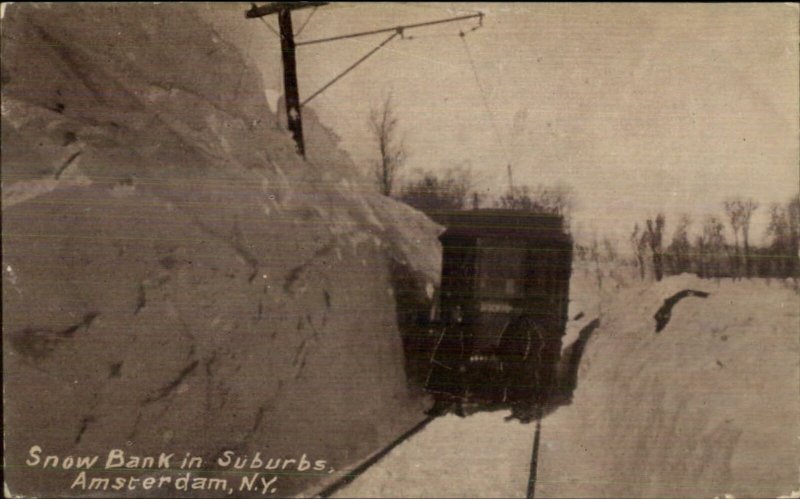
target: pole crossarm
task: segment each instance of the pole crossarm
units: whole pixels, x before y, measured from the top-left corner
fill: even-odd
[[[380,49],[402,33],[400,29],[387,38],[380,44],[371,50],[333,79],[300,103],[301,108],[314,98],[320,94],[343,77],[352,70]]]
[[[335,41],[351,38],[391,32],[401,33],[405,30],[410,29],[440,24],[469,19],[478,18],[482,24],[484,14],[480,11],[479,13],[438,20],[399,26],[355,33],[318,39],[298,42],[297,41],[296,46],[300,46]]]
[[[295,10],[326,5],[330,2],[314,1],[303,1],[301,2],[274,2],[260,6],[252,5],[251,9],[245,12],[245,18],[257,18],[278,13],[282,10]]]

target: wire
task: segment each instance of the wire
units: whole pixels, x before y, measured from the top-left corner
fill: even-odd
[[[266,21],[263,17],[259,17],[258,19],[277,36],[280,38],[280,34],[279,33],[273,26],[266,22]]]
[[[304,29],[311,19],[316,11],[318,7],[314,6],[311,12],[302,25],[295,34],[296,38],[297,37],[302,33]]]
[[[393,27],[373,30],[336,36],[313,40],[298,42],[296,46],[306,45],[340,40],[389,32],[402,32],[409,29],[440,24],[473,18],[479,18],[482,20],[483,14],[479,13],[450,18]]]
[[[345,70],[302,102],[301,101],[300,107],[304,106],[310,101],[348,73],[384,46],[396,37],[402,34],[399,29],[380,44],[367,53]]]
[[[486,93],[480,79],[475,63],[468,45],[466,41],[466,34],[462,31],[460,36],[477,84],[478,90],[491,124],[497,141],[506,158],[507,164],[511,165],[508,152],[504,146],[492,111],[486,98]]]
[[[422,8],[430,10],[435,10],[447,12],[452,14],[452,9],[448,9],[444,7],[432,5],[424,3],[416,2],[396,2],[399,4],[408,7]],[[472,9],[458,8],[457,11],[458,12],[479,14],[481,11]]]

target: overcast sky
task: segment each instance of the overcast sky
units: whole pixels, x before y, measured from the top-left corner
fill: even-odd
[[[341,3],[318,8],[299,36],[297,41],[449,17],[480,10],[486,14],[482,27],[461,39],[457,32],[477,25],[474,20],[407,31],[411,39],[393,41],[309,104],[324,123],[341,136],[343,146],[361,166],[375,155],[367,130],[367,115],[388,91],[393,95],[408,151],[407,171],[469,165],[481,180],[481,188],[495,194],[508,187],[507,164],[511,162],[515,184],[566,183],[573,187],[578,203],[573,226],[580,239],[594,231],[627,237],[634,223],[661,210],[667,212],[668,237],[680,212],[692,215],[697,226],[708,212],[722,215],[721,202],[730,195],[753,197],[763,204],[752,234],[760,242],[769,202],[784,202],[799,189],[798,127],[798,8],[796,4],[745,5],[739,4],[433,4]],[[298,48],[298,66],[302,100],[387,37],[383,34]],[[243,19],[244,4],[217,19],[262,71],[267,88],[282,93],[279,39],[259,21]],[[296,31],[311,13],[310,9],[293,13]],[[274,15],[267,22],[277,27]]]

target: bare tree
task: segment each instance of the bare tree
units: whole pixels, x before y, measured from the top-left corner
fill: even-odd
[[[708,265],[706,237],[704,233],[695,237],[694,249],[692,252],[692,257],[693,267],[698,276],[702,278],[708,277]]]
[[[775,202],[770,207],[770,221],[766,234],[773,239],[768,250],[770,258],[769,271],[772,275],[784,277],[798,277],[800,257],[800,194],[794,196],[786,206]]]
[[[786,257],[790,252],[790,232],[788,215],[784,207],[778,203],[773,203],[770,207],[770,221],[767,231],[767,235],[772,237],[772,241],[769,249],[770,255],[769,264],[770,268],[769,270],[771,275],[778,276],[787,275],[788,267]]]
[[[725,249],[724,223],[714,216],[710,216],[705,219],[703,228],[701,257],[704,263],[706,277],[720,277],[721,273],[721,269],[720,260]]]
[[[646,232],[640,230],[639,224],[636,223],[630,238],[639,269],[640,279],[644,281],[645,275],[645,256],[647,245]]]
[[[568,226],[569,224],[570,216],[575,204],[575,199],[573,191],[568,185],[559,183],[553,186],[539,185],[534,188],[525,185],[512,187],[495,202],[495,206],[502,208],[557,214],[563,216]]]
[[[659,213],[655,219],[655,223],[651,218],[646,221],[647,242],[652,252],[653,263],[656,280],[659,281],[663,278],[663,247],[662,245],[663,231],[665,224],[665,218],[663,214]]]
[[[750,253],[749,234],[751,219],[752,215],[758,207],[759,205],[754,199],[747,199],[742,202],[742,227],[741,227],[743,238],[744,253],[746,277],[750,278],[752,271],[752,265]]]
[[[535,197],[528,186],[523,185],[509,188],[499,199],[495,204],[500,208],[517,210],[534,211],[545,211],[545,207]]]
[[[554,185],[538,185],[534,192],[534,196],[549,210],[562,216],[569,223],[572,212],[575,208],[576,200],[573,189],[567,184],[559,182]]]
[[[732,263],[732,269],[735,277],[739,277],[740,273],[739,269],[740,265],[739,235],[743,222],[743,214],[742,205],[739,199],[734,198],[724,201],[724,208],[734,235],[734,259]]]
[[[479,192],[475,191],[473,191],[471,197],[471,199],[472,209],[475,210],[479,209],[481,205],[483,198],[483,197]]]
[[[607,262],[612,263],[616,261],[618,256],[618,253],[615,242],[608,237],[609,236],[604,236],[602,240],[602,244],[605,251],[605,255]]]
[[[793,196],[787,205],[787,214],[789,225],[789,234],[790,238],[789,245],[790,258],[789,271],[790,275],[796,279],[800,278],[800,193]]]
[[[690,271],[690,245],[688,233],[691,222],[691,218],[685,214],[680,217],[676,228],[673,234],[671,243],[667,251],[671,265],[671,271],[676,274]]]
[[[591,245],[589,248],[589,256],[590,260],[594,263],[595,277],[598,289],[602,289],[603,281],[603,271],[600,264],[601,256],[600,247],[597,239],[597,235],[595,234],[592,239]]]
[[[757,202],[751,199],[743,199],[738,197],[729,199],[724,202],[724,207],[734,234],[734,240],[735,258],[733,267],[734,275],[741,276],[741,262],[742,260],[739,249],[739,235],[741,232],[744,249],[744,264],[747,277],[751,276],[751,268],[749,238],[749,232],[751,217],[754,212],[759,206]]]
[[[371,109],[369,117],[369,124],[370,130],[378,146],[380,158],[373,163],[373,171],[381,193],[387,196],[391,195],[399,171],[405,162],[406,156],[403,141],[398,135],[398,120],[392,99],[388,93],[380,107]]]
[[[438,175],[430,171],[424,172],[417,178],[404,185],[399,196],[402,201],[426,213],[430,214],[442,210],[458,210],[465,209],[471,201],[474,207],[480,204],[480,197],[478,193],[473,191],[474,180],[470,170],[458,167],[454,167]]]

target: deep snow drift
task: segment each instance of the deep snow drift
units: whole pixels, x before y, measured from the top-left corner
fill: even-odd
[[[274,126],[259,75],[221,35],[201,21],[190,4],[12,4],[4,7],[2,51],[3,340],[6,481],[11,494],[81,496],[68,488],[74,473],[28,469],[22,464],[32,444],[59,456],[103,454],[115,447],[139,455],[186,451],[209,460],[224,450],[283,458],[327,460],[326,470],[280,475],[279,494],[298,492],[375,450],[418,421],[425,403],[408,394],[390,268],[406,272],[417,291],[439,278],[439,227],[414,210],[372,192],[334,149],[329,162],[301,161],[288,134]]]
[[[621,292],[601,316],[601,325],[586,347],[573,404],[558,410],[544,421],[536,491],[542,497],[712,497],[730,494],[736,497],[776,497],[800,489],[800,297],[782,282],[761,280],[717,281],[682,275],[651,285],[635,285]],[[656,335],[654,315],[665,299],[686,288],[709,292],[708,298],[688,297],[675,304],[669,324]]]

